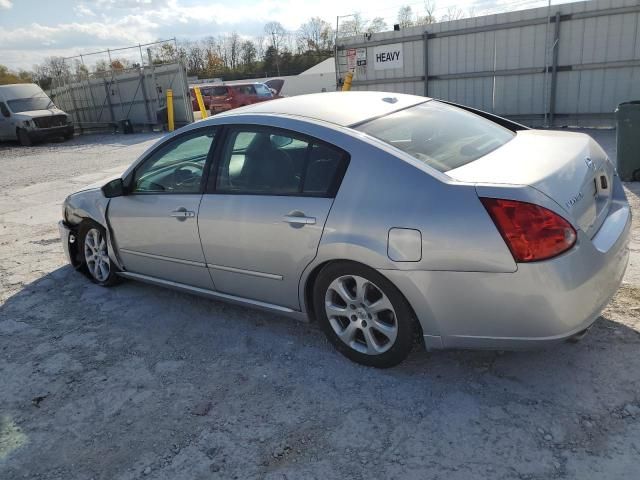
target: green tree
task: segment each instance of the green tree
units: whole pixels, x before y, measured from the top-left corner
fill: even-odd
[[[242,43],[241,48],[241,59],[245,69],[251,71],[257,59],[257,50],[256,46],[254,42],[250,40],[247,40]]]
[[[10,70],[5,66],[0,64],[0,85],[12,84],[19,83],[32,83],[32,74],[23,70],[16,72]]]

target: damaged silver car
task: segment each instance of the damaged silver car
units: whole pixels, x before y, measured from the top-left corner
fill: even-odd
[[[116,179],[71,195],[65,200],[60,230],[71,263],[100,285],[110,286],[120,278],[137,280],[319,322],[333,346],[353,361],[378,367],[390,367],[404,360],[418,337],[427,348],[529,348],[579,337],[586,332],[619,287],[627,264],[631,212],[615,168],[599,145],[585,134],[533,130],[487,113],[418,96],[373,92],[339,92],[294,97],[248,106],[189,125],[161,139]]]

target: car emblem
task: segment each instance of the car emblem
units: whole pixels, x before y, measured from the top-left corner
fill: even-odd
[[[594,163],[590,157],[586,157],[585,160],[585,162],[588,168],[595,171],[596,168]]]
[[[579,192],[576,196],[572,197],[569,201],[564,204],[569,208],[573,207],[576,203],[580,201],[584,196],[582,192]]]

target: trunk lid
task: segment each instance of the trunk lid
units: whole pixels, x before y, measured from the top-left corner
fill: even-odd
[[[572,221],[591,237],[595,234],[606,217],[610,204],[614,169],[601,147],[589,136],[583,133],[533,130],[518,131],[514,139],[496,150],[477,160],[461,167],[445,172],[448,176],[463,182],[521,185],[530,185],[552,199],[564,209],[568,219]]]

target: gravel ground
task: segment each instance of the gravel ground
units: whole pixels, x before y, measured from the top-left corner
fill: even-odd
[[[130,281],[108,290],[92,284],[65,264],[56,227],[62,199],[80,186],[124,169],[158,135],[96,136],[29,148],[0,144],[0,416],[0,479],[255,479],[430,478],[463,479],[638,478],[640,470],[640,273],[638,221],[634,225],[631,265],[622,288],[582,342],[537,352],[414,352],[402,366],[381,372],[354,364],[335,353],[316,326]],[[640,212],[640,184],[627,186],[635,212]],[[610,134],[595,132],[610,149]]]

